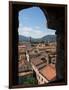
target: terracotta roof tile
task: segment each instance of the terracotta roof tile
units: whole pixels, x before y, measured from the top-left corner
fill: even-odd
[[[48,80],[53,80],[56,76],[56,69],[54,67],[53,69],[51,65],[48,65],[44,67],[45,68],[40,69],[40,73]]]

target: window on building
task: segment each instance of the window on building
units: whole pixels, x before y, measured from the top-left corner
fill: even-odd
[[[56,63],[56,59],[54,58],[52,58],[51,63],[54,64]]]
[[[43,78],[41,80],[43,83]]]
[[[39,78],[40,80],[40,75]]]
[[[43,57],[40,59],[44,62],[48,62],[47,61],[45,57]]]

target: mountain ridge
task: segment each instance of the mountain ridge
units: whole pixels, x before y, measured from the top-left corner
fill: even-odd
[[[48,35],[44,36],[41,38],[36,38],[36,39],[31,37],[27,37],[25,36],[19,35],[19,42],[25,42],[23,41],[28,42],[31,40],[31,42],[55,42],[56,40],[56,35]]]

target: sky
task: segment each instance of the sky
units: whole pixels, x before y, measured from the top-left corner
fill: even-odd
[[[30,8],[21,10],[20,12],[19,10],[19,28],[18,29],[19,35],[22,35],[28,37],[36,38],[40,38],[46,35],[55,35],[55,30],[52,30],[47,27],[47,20],[42,10],[38,7],[32,7]]]

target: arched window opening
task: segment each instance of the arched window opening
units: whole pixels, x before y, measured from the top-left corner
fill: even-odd
[[[26,68],[26,71],[22,73],[25,73],[23,74],[25,78],[25,74],[27,77],[29,74],[33,76],[32,78],[28,77],[29,81],[28,79],[26,83],[31,84],[33,84],[34,81],[34,84],[36,84],[38,80],[36,75],[36,79],[33,74],[34,74],[33,71],[33,69],[37,76],[39,74],[37,74],[39,71],[40,76],[46,79],[43,81],[47,81],[45,82],[42,82],[41,80],[40,84],[50,83],[47,80],[47,78],[48,76],[45,75],[44,71],[46,68],[46,73],[47,71],[48,68],[50,72],[50,70],[51,70],[53,66],[52,65],[52,64],[48,62],[50,62],[49,55],[52,56],[54,52],[54,56],[56,53],[56,38],[55,31],[57,30],[50,29],[48,28],[47,23],[47,18],[42,10],[38,7],[29,7],[31,8],[24,9],[20,11],[19,12],[19,18],[18,16],[19,21],[18,34],[19,38],[18,45],[22,47],[22,50],[20,50],[26,53],[26,58],[21,60],[24,61],[24,60],[27,62],[22,64],[27,65],[27,67],[30,66],[30,68]],[[55,78],[54,82],[56,80],[56,68],[55,66],[51,73],[54,74],[51,76],[53,76],[51,80],[50,80],[52,83],[53,79],[54,78]],[[35,53],[31,53],[35,50],[36,54]],[[30,83],[30,79],[32,81],[33,79],[33,82]],[[41,57],[45,56],[46,58],[46,59]],[[37,52],[36,50],[38,50],[38,53]],[[20,66],[23,67],[23,66],[24,65]],[[20,79],[18,80],[22,81]],[[33,58],[28,58],[31,57]],[[37,53],[37,57],[36,56]],[[35,55],[35,59],[34,57]],[[46,60],[47,58],[47,62]],[[20,69],[19,67],[18,69]],[[19,71],[18,73],[20,73]],[[54,71],[55,73],[53,73]],[[20,76],[18,77],[20,78]],[[45,76],[46,76],[45,78],[44,76]],[[25,83],[24,81],[23,83]],[[39,53],[39,56],[38,54]],[[56,66],[56,63],[55,64]]]

